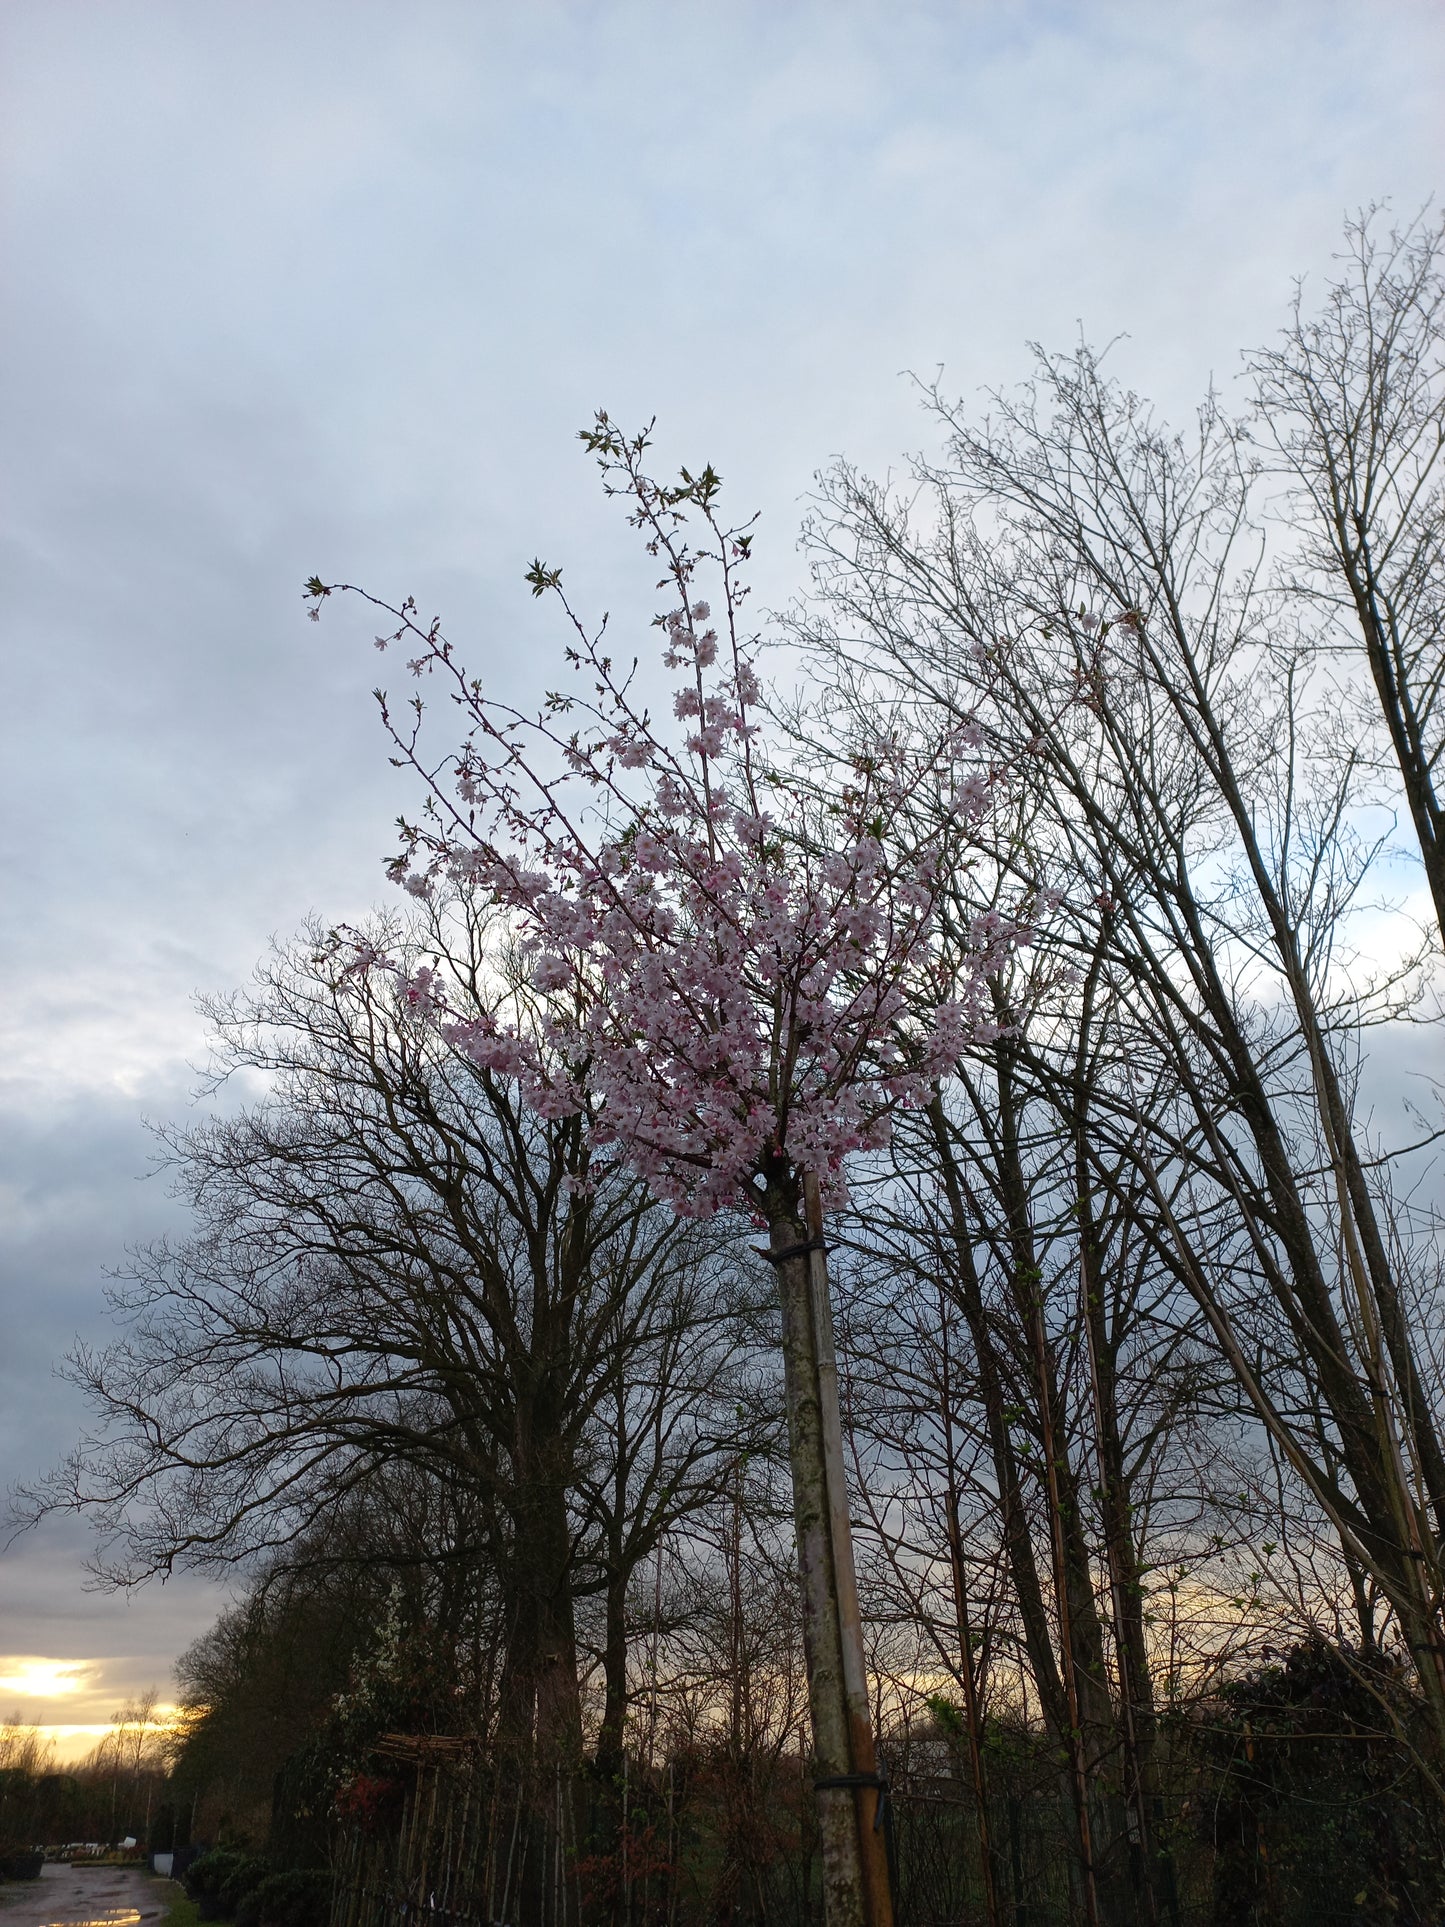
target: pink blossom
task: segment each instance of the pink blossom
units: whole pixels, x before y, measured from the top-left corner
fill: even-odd
[[[532,983],[549,1002],[541,1037],[496,1019],[441,1023],[446,1037],[490,1074],[515,1078],[540,1115],[562,1117],[587,1105],[597,1141],[612,1144],[678,1212],[700,1216],[742,1201],[755,1208],[778,1171],[816,1171],[836,1198],[847,1158],[885,1145],[896,1109],[922,1104],[991,1020],[983,983],[1020,933],[998,912],[973,919],[966,958],[943,961],[937,913],[954,868],[938,863],[935,833],[911,843],[909,797],[923,789],[944,799],[961,835],[987,812],[995,783],[969,725],[931,742],[887,735],[852,745],[836,772],[798,770],[767,739],[762,685],[738,635],[740,542],[718,522],[712,498],[691,508],[705,530],[702,549],[688,546],[680,502],[639,468],[644,442],[597,435],[612,481],[666,572],[677,603],[661,620],[663,664],[680,676],[671,709],[684,730],[662,733],[637,710],[598,638],[575,617],[555,584],[573,632],[569,657],[592,693],[530,717],[488,699],[455,662],[436,630],[423,631],[423,665],[445,673],[470,733],[449,780],[387,716],[397,752],[430,786],[434,815],[406,835],[405,862],[484,886],[507,908],[534,956]],[[716,581],[717,627],[708,601],[691,591],[704,570]],[[585,1091],[565,1067],[586,1063]]]
[[[542,957],[534,968],[532,980],[536,988],[544,992],[552,992],[563,988],[571,981],[571,970],[564,960],[555,956],[547,955]]]

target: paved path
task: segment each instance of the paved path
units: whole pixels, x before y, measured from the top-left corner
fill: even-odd
[[[141,1927],[141,1923],[157,1922],[182,1891],[176,1884],[153,1875],[145,1868],[117,1867],[74,1869],[66,1865],[46,1864],[38,1880],[8,1884],[0,1889],[0,1920],[4,1927]]]

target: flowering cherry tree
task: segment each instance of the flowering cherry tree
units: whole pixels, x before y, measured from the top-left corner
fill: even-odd
[[[547,1117],[588,1110],[597,1142],[614,1146],[680,1214],[705,1215],[741,1204],[766,1228],[778,1279],[829,1922],[887,1921],[889,1908],[844,1485],[821,1210],[844,1195],[848,1155],[881,1147],[899,1108],[920,1106],[989,1022],[986,980],[1021,933],[995,914],[943,932],[943,895],[989,807],[995,780],[969,727],[930,738],[888,716],[866,737],[822,749],[777,730],[742,622],[751,531],[724,523],[713,469],[661,484],[644,470],[648,434],[625,437],[601,414],[583,437],[661,569],[660,664],[672,680],[671,717],[654,719],[638,661],[620,663],[570,606],[558,570],[536,561],[527,575],[535,596],[555,596],[567,616],[572,690],[550,692],[534,714],[497,700],[461,666],[438,624],[366,596],[396,622],[376,646],[407,645],[414,677],[439,679],[463,722],[462,746],[437,764],[424,754],[422,696],[400,718],[377,692],[396,761],[420,775],[427,794],[422,820],[404,825],[392,876],[415,894],[463,887],[504,905],[528,959],[540,1017],[454,1016],[427,968],[411,971],[405,989],[457,1047],[494,1073],[515,1077],[526,1100]],[[310,582],[311,614],[346,585]]]

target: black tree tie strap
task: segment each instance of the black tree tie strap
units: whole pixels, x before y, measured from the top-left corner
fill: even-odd
[[[794,1242],[775,1251],[767,1247],[753,1247],[756,1253],[776,1265],[798,1256],[810,1253],[816,1250],[826,1253],[831,1247],[828,1241],[821,1237],[815,1237],[799,1242]]]
[[[877,1789],[879,1796],[873,1822],[873,1830],[877,1831],[885,1824],[885,1814],[889,1804],[889,1784],[886,1772],[881,1770],[869,1773],[853,1773],[815,1778],[813,1784],[815,1791],[838,1790]]]

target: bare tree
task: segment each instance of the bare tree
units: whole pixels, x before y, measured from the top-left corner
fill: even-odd
[[[1254,418],[1262,442],[1280,458],[1292,489],[1283,508],[1290,586],[1340,622],[1339,647],[1365,659],[1375,708],[1416,838],[1441,936],[1445,940],[1445,805],[1439,793],[1439,762],[1445,747],[1445,663],[1440,646],[1445,612],[1445,225],[1423,213],[1403,230],[1381,235],[1378,212],[1367,212],[1348,226],[1342,272],[1327,284],[1319,310],[1311,311],[1302,285],[1279,343],[1247,358],[1257,388]],[[1368,703],[1353,706],[1368,726]]]
[[[743,1321],[719,1318],[716,1277],[707,1264],[678,1270],[665,1316],[633,1302],[637,1294],[619,1299],[605,1343],[610,1349],[603,1390],[579,1449],[575,1480],[576,1505],[588,1527],[580,1545],[574,1591],[601,1593],[604,1608],[601,1652],[605,1700],[596,1746],[597,1767],[614,1778],[621,1772],[630,1699],[630,1605],[635,1579],[655,1561],[669,1532],[724,1491],[750,1453],[776,1444],[780,1388],[769,1381],[762,1401],[748,1381],[761,1372],[742,1343],[730,1358],[720,1344],[720,1332],[741,1340]],[[741,1312],[748,1302],[745,1280],[728,1271],[728,1288]]]
[[[1021,888],[1057,881],[1060,943],[1102,978],[1129,1023],[1115,1034],[1111,1074],[1096,1078],[1082,1151],[1094,1187],[1112,1159],[1126,1158],[1148,1193],[1147,1236],[1193,1300],[1290,1468],[1390,1604],[1445,1748],[1445,1636],[1440,1613],[1445,1481],[1437,1394],[1422,1368],[1416,1292],[1420,1262],[1392,1208],[1389,1169],[1361,1128],[1355,1093],[1368,1028],[1409,1011],[1417,983],[1410,956],[1371,974],[1349,953],[1350,916],[1374,876],[1385,833],[1371,828],[1358,760],[1339,755],[1311,605],[1268,580],[1254,519],[1258,466],[1212,399],[1191,441],[1168,433],[1083,350],[1040,360],[1038,378],[977,425],[932,393],[949,444],[946,464],[919,467],[912,504],[841,466],[826,479],[813,529],[819,596],[798,627],[826,663],[840,703],[906,699],[926,711],[989,712],[1003,754],[1038,771],[1032,836],[999,857]]]
[[[991,1673],[1017,1708],[1021,1687],[1004,1684],[1015,1666],[1066,1762],[1065,1795],[1075,1811],[1080,1889],[1131,1886],[1147,1913],[1170,1884],[1149,1846],[1154,1809],[1155,1653],[1148,1629],[1150,1577],[1218,1523],[1208,1494],[1218,1469],[1203,1442],[1228,1377],[1187,1329],[1191,1304],[1137,1222],[1151,1208],[1142,1174],[1116,1159],[1103,1185],[1087,1166],[1081,1188],[1079,1140],[1102,1042],[1097,1002],[1044,957],[998,981],[1011,1021],[933,1106],[922,1129],[903,1131],[857,1230],[865,1251],[847,1324],[854,1437],[869,1440],[869,1476],[860,1479],[902,1614],[921,1624],[961,1691],[979,1813],[988,1813],[977,1714]]]
[[[734,1401],[727,1396],[734,1274],[707,1230],[680,1224],[620,1168],[594,1155],[586,1116],[549,1123],[522,1109],[510,1086],[450,1051],[387,975],[350,968],[351,949],[318,930],[262,969],[253,992],[212,1005],[220,1080],[243,1077],[267,1087],[260,1103],[165,1137],[170,1163],[199,1228],[188,1240],[146,1251],[114,1299],[127,1331],[105,1350],[81,1350],[72,1369],[106,1421],[55,1479],[44,1501],[89,1510],[107,1536],[106,1571],[125,1581],[173,1566],[255,1559],[304,1539],[390,1468],[407,1466],[457,1496],[444,1521],[459,1537],[430,1551],[434,1563],[499,1573],[505,1637],[497,1732],[507,1749],[576,1758],[582,1745],[575,1608],[579,1587],[621,1584],[668,1524],[708,1498],[731,1439]],[[456,906],[435,910],[424,929],[374,928],[369,939],[428,955],[461,1006],[518,995],[482,921]]]

